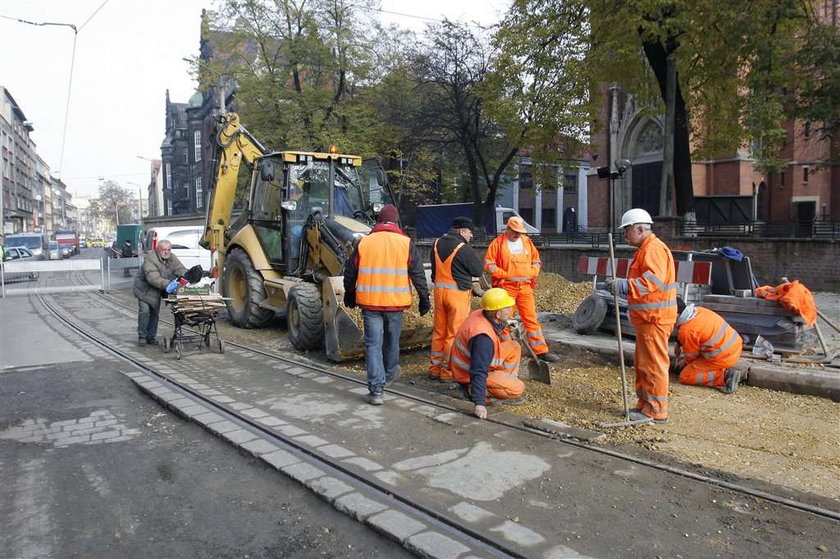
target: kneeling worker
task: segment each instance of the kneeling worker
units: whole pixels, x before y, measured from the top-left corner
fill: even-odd
[[[691,304],[687,305],[679,297],[677,303],[679,315],[676,324],[678,331],[678,340],[675,350],[676,359],[675,368],[679,375],[680,382],[684,384],[715,387],[723,393],[731,393],[735,391],[741,378],[741,371],[732,368],[740,358],[742,349],[742,340],[739,334],[718,314],[708,309]]]
[[[485,292],[481,300],[482,309],[474,311],[468,316],[456,334],[449,361],[455,381],[459,383],[475,406],[474,414],[481,419],[487,418],[486,404],[488,396],[513,403],[521,403],[525,387],[518,374],[521,352],[520,344],[512,339],[506,328],[506,321],[512,317],[515,301],[503,288],[492,288]]]

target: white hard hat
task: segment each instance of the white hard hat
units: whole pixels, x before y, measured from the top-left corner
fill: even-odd
[[[653,221],[650,215],[646,210],[639,208],[634,208],[629,210],[622,215],[621,222],[618,229],[622,229],[633,224],[652,224]]]

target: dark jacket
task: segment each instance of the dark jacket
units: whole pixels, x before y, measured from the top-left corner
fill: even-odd
[[[493,340],[488,336],[484,334],[480,334],[473,337],[470,341],[470,354],[471,358],[470,367],[470,399],[477,405],[485,405],[487,394],[487,380],[494,355],[495,348]],[[498,336],[506,326],[503,324],[498,324],[488,319]]]
[[[408,275],[418,294],[421,301],[429,301],[429,292],[422,260],[412,239],[409,245]],[[350,258],[345,263],[343,272],[345,295],[345,306],[355,306],[356,286],[360,257],[357,245]],[[380,223],[375,226],[371,232],[390,231],[404,234],[398,226],[390,223]],[[374,309],[380,312],[385,312],[403,310],[403,308],[383,308]]]
[[[155,250],[146,253],[141,271],[135,278],[134,287],[134,296],[154,307],[159,307],[162,294],[171,281],[186,273],[186,269],[175,254],[171,254],[168,260],[163,261]]]
[[[452,273],[459,290],[465,291],[471,289],[473,277],[480,277],[483,273],[483,264],[472,248],[462,236],[453,230],[439,238],[437,245],[437,251],[441,261],[445,261],[460,243],[467,243],[467,246],[462,247],[455,256],[452,265]],[[434,282],[436,268],[433,248],[430,258],[431,262],[431,277]]]

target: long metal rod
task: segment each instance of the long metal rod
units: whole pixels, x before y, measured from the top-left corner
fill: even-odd
[[[622,397],[624,410],[625,420],[629,422],[630,418],[629,407],[627,393],[627,384],[625,364],[622,342],[622,334],[620,318],[619,298],[616,289],[616,282],[617,278],[616,269],[613,237],[609,234],[610,271],[613,280],[612,287],[616,325],[616,335],[618,347],[622,385]]]

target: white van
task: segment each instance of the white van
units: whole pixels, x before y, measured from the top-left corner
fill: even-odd
[[[143,243],[145,251],[154,250],[160,241],[167,240],[172,244],[172,251],[187,269],[200,264],[205,271],[211,271],[212,265],[211,252],[198,244],[204,231],[204,226],[184,226],[174,226],[150,228],[144,232]]]

